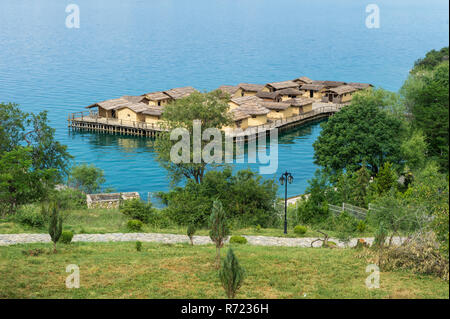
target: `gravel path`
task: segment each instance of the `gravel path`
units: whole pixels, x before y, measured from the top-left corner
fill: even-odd
[[[168,243],[168,244],[189,242],[188,236],[183,235],[151,233],[111,233],[107,234],[80,234],[74,235],[73,242],[127,242],[134,241]],[[310,247],[312,241],[318,238],[289,238],[262,236],[243,236],[247,238],[249,244],[261,246],[277,246],[300,247]],[[0,234],[0,246],[4,246],[16,244],[33,243],[47,243],[51,242],[49,234]],[[194,236],[194,244],[201,245],[212,243],[208,236]],[[329,240],[336,242],[339,247],[345,247],[346,245],[336,239]],[[357,238],[350,240],[349,246],[356,246]],[[363,238],[367,243],[372,244],[374,238]],[[400,243],[401,238],[395,238],[394,243]],[[313,247],[319,247],[322,242],[316,242]]]

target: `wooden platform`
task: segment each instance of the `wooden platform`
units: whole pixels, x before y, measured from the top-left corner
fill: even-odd
[[[76,130],[99,131],[114,134],[131,135],[149,137],[155,137],[161,132],[166,131],[166,129],[157,124],[123,120],[100,117],[94,112],[87,113],[79,112],[70,114],[68,121],[69,128]],[[328,117],[337,112],[341,109],[343,105],[328,103],[317,103],[312,111],[285,119],[273,120],[269,123],[262,125],[248,128],[244,130],[226,132],[235,139],[240,139],[249,140],[257,138],[258,133],[263,133],[270,134],[270,131],[276,128],[280,131],[284,131],[304,124],[319,119]]]

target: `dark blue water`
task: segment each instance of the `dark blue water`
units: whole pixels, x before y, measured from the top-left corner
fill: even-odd
[[[380,9],[380,29],[367,29],[365,7],[371,1],[306,1],[284,0],[277,1],[259,0],[150,0],[70,0],[0,0],[0,101],[18,102],[25,111],[47,110],[58,139],[68,145],[77,162],[91,162],[105,170],[109,186],[121,191],[137,191],[143,193],[169,189],[165,171],[155,162],[150,140],[90,133],[69,133],[66,118],[69,112],[77,111],[94,102],[125,95],[134,95],[173,87],[191,85],[201,90],[211,90],[222,84],[233,84],[241,82],[262,83],[290,79],[304,75],[315,79],[369,82],[389,90],[398,90],[415,60],[431,49],[448,45],[448,1],[376,1]],[[316,124],[299,129],[280,139],[279,172],[289,169],[296,178],[288,191],[290,195],[302,193],[314,172],[312,143],[320,132],[320,127]],[[67,29],[65,8],[70,2],[80,6],[81,24],[80,29]]]

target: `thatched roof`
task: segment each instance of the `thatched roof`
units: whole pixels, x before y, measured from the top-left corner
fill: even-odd
[[[269,83],[265,86],[267,86],[274,89],[274,90],[278,90],[290,88],[298,88],[299,86],[299,84],[295,82],[291,81],[283,81],[279,82],[275,82]]]
[[[238,105],[241,105],[245,103],[254,102],[259,102],[262,100],[256,96],[243,96],[245,97],[240,97],[232,98],[230,101]]]
[[[314,81],[309,78],[305,76],[304,76],[297,78],[292,81],[297,82],[305,84],[310,84]]]
[[[261,105],[261,102],[250,102],[240,105],[237,109],[236,107],[237,110],[247,114],[250,115],[264,115],[269,113],[270,111],[266,108]]]
[[[287,89],[282,89],[275,92],[273,93],[277,93],[279,95],[302,95],[302,92],[296,88],[285,88]]]
[[[277,92],[272,92],[260,91],[258,92],[257,92],[255,96],[262,99],[276,99],[277,95],[278,96]]]
[[[244,91],[253,92],[257,92],[263,89],[266,86],[259,84],[241,83],[239,85],[238,83],[238,88],[242,89]]]
[[[328,91],[330,91],[339,95],[345,94],[346,93],[350,93],[356,91],[357,89],[352,86],[347,85],[343,85],[338,87],[328,89]]]
[[[238,86],[226,85],[222,85],[216,90],[219,90],[223,92],[227,93],[231,95],[235,93],[239,88]]]
[[[186,87],[176,88],[174,88],[167,91],[162,92],[166,94],[170,97],[176,100],[190,95],[191,94],[195,92],[199,92],[196,89],[190,86]]]
[[[126,100],[132,103],[139,103],[143,102],[146,98],[142,96],[122,96],[121,98]]]
[[[129,102],[129,104],[120,106],[114,109],[119,110],[125,108],[127,108],[131,110],[136,113],[141,113],[149,108],[149,107],[147,104],[143,103],[137,103]]]
[[[262,99],[268,99],[275,100],[279,97],[286,95],[296,95],[294,96],[302,95],[301,91],[295,88],[286,88],[288,89],[283,89],[272,92],[269,92],[261,91],[257,93],[256,92],[256,96]]]
[[[147,106],[147,109],[143,111],[142,110],[142,114],[156,116],[161,116],[161,115],[163,111],[163,107],[161,106]]]
[[[325,85],[321,84],[305,84],[300,87],[301,90],[306,90],[319,91],[326,88]]]
[[[231,109],[230,113],[233,120],[236,121],[242,120],[250,117],[250,115],[237,108],[232,110]]]
[[[145,98],[146,98],[150,101],[159,101],[164,100],[171,99],[171,97],[163,92],[154,92],[150,93],[144,94]]]
[[[373,87],[373,85],[368,83],[360,83],[356,82],[352,82],[347,84],[357,89],[365,89],[369,87]]]
[[[121,98],[106,100],[101,102],[95,103],[86,107],[87,108],[100,107],[106,110],[112,110],[122,106],[131,104],[130,102],[122,97]]]
[[[312,85],[313,84],[319,84],[323,85],[327,88],[332,88],[344,85],[346,85],[346,82],[336,81],[313,81]]]
[[[299,98],[288,99],[290,100],[283,101],[283,103],[287,103],[291,105],[292,106],[299,106],[297,107],[308,105],[314,103],[315,101],[314,99],[305,97],[297,97]]]
[[[289,108],[290,106],[290,104],[282,102],[262,102],[261,105],[266,108],[270,110],[285,110]]]

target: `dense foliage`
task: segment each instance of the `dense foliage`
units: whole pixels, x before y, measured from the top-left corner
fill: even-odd
[[[91,165],[85,164],[80,164],[72,167],[69,177],[68,182],[70,186],[81,191],[85,193],[90,194],[100,191],[101,185],[105,182],[104,173],[101,169],[92,164]]]
[[[239,224],[240,226],[251,225],[260,225],[264,227],[272,226],[276,224],[278,220],[274,206],[277,196],[277,186],[273,180],[265,180],[259,175],[250,170],[240,170],[233,175],[231,168],[226,168],[220,171],[208,171],[205,175],[200,185],[189,179],[184,187],[177,187],[167,193],[160,193],[160,196],[167,205],[166,212],[169,217],[177,224],[186,225],[194,224],[200,227],[207,225],[209,214],[213,206],[213,202],[217,199],[221,201],[224,208],[230,221]]]
[[[412,126],[417,129],[423,132],[427,146],[427,157],[432,158],[440,164],[443,170],[448,171],[449,133],[449,62],[445,61],[435,67],[435,68],[425,72],[419,72],[411,74],[402,88],[401,93],[405,101],[405,104],[412,116]]]
[[[132,199],[123,201],[120,205],[120,212],[132,219],[140,221],[144,223],[148,223],[155,222],[156,212],[151,203],[151,202],[147,203],[140,200],[136,198],[137,199]]]
[[[350,171],[357,171],[365,162],[375,175],[385,162],[397,163],[401,161],[400,153],[401,139],[403,129],[401,121],[385,110],[391,100],[389,93],[381,90],[368,90],[354,95],[351,104],[331,117],[323,126],[322,132],[314,144],[314,152],[315,163],[334,172],[345,170]]]
[[[36,114],[22,112],[16,104],[9,104],[0,103],[0,209],[3,215],[15,212],[19,205],[32,202],[45,200],[53,189],[56,183],[63,181],[67,173],[71,157],[67,151],[67,147],[56,141],[54,137],[55,130],[48,125],[47,112]]]

